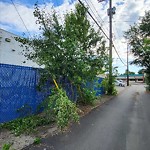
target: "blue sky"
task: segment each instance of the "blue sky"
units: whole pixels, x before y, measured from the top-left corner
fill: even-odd
[[[18,3],[23,4],[27,6],[31,7],[36,3],[40,4],[49,3],[51,2],[55,5],[53,6],[58,6],[62,4],[63,4],[64,0],[13,0],[14,3]],[[13,3],[11,1],[11,0],[1,0],[1,2]]]
[[[22,21],[23,20],[30,33],[31,34],[33,35],[38,33],[38,27],[35,23],[35,18],[33,17],[34,5],[37,1],[37,0],[13,0],[18,11],[22,19],[22,20],[21,20],[12,4],[11,0],[0,0],[0,28],[18,35],[23,36],[29,36],[25,27]],[[148,10],[150,5],[150,0],[112,0],[113,4],[116,8],[116,13],[113,18],[113,40],[119,54],[123,61],[126,62],[126,44],[127,46],[125,39],[123,38],[123,34],[129,27],[131,25],[138,21],[138,18],[144,15],[145,10]],[[105,2],[100,3],[99,4],[97,0],[80,0],[87,6],[88,3],[90,7],[89,10],[102,27],[108,36],[109,34],[109,26],[107,12],[108,6],[109,8],[108,1],[110,0],[106,0]],[[42,7],[46,5],[46,10],[50,13],[52,6],[56,9],[62,20],[63,20],[63,14],[69,11],[74,8],[74,6],[77,1],[78,0],[38,0],[38,4]],[[117,54],[113,50],[113,55],[114,61],[113,65],[118,67],[119,72],[122,73],[125,71],[126,67],[118,58]],[[139,69],[139,68],[135,66],[130,66],[130,71],[135,71],[136,73]],[[129,61],[132,61],[134,59],[132,55],[129,56]],[[94,26],[96,28],[97,28],[95,24]]]

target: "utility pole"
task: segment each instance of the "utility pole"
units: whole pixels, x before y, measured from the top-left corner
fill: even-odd
[[[128,56],[128,48],[129,46],[127,42],[127,86],[129,86],[129,69]]]
[[[109,83],[108,81],[109,86],[108,90],[108,94],[112,94],[113,90],[113,88],[112,81],[113,83],[112,78],[112,0],[109,0],[109,7],[108,11],[109,21]]]

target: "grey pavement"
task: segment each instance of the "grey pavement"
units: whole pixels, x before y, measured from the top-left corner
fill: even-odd
[[[76,124],[72,125],[71,132],[63,133],[58,135],[50,136],[42,140],[41,144],[37,146],[33,145],[25,149],[32,150],[150,150],[150,94],[146,93],[145,90],[144,85],[133,85],[126,88],[117,96],[103,105],[97,108],[90,113],[86,116],[80,119],[80,125]]]
[[[115,87],[119,95],[120,93],[121,92],[123,91],[128,87],[124,86],[126,87],[117,86]]]

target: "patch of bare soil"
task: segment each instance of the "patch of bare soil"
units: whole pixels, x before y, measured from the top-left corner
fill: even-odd
[[[4,129],[0,131],[0,149],[2,149],[3,144],[10,144],[12,145],[10,149],[11,150],[20,150],[26,146],[27,146],[33,143],[34,141],[34,137],[30,136],[31,135],[26,135],[16,136],[9,131]]]
[[[103,96],[96,101],[94,105],[93,103],[93,106],[89,105],[81,105],[77,107],[79,108],[78,111],[79,115],[82,117],[86,115],[90,112],[92,112],[90,111],[96,108],[109,100],[113,98],[113,96],[103,95],[105,96]]]
[[[150,94],[150,91],[148,90],[146,90],[145,93]]]

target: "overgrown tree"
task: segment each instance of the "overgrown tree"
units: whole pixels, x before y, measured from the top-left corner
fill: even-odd
[[[91,26],[89,21],[87,17],[87,8],[79,4],[76,5],[76,9],[75,11],[70,13],[65,16],[65,34],[66,44],[68,48],[68,42],[70,46],[71,44],[71,48],[69,47],[68,51],[72,50],[73,57],[70,63],[74,66],[76,67],[72,67],[68,70],[73,73],[71,74],[73,75],[69,76],[70,80],[76,85],[77,85],[79,89],[78,89],[80,93],[83,93],[82,97],[88,91],[85,91],[80,85],[88,81],[92,81],[98,74],[103,73],[103,68],[107,68],[106,67],[108,60],[108,58],[106,54],[105,43],[105,39],[104,41],[103,37],[99,31],[97,33]],[[73,50],[71,49],[74,48]]]
[[[103,71],[103,69],[107,63],[108,58],[105,51],[106,51],[105,46],[105,41],[101,35],[99,31],[95,31],[91,26],[89,21],[87,18],[87,8],[79,4],[77,4],[74,12],[69,13],[65,16],[65,20],[64,25],[60,24],[56,13],[54,12],[51,16],[46,14],[45,12],[40,10],[36,4],[34,15],[37,19],[37,23],[40,24],[40,29],[42,32],[42,36],[39,37],[32,40],[23,39],[19,39],[21,43],[30,45],[33,49],[33,51],[29,51],[29,47],[27,47],[26,56],[30,59],[34,60],[36,62],[40,65],[44,65],[46,72],[49,77],[54,78],[58,80],[61,76],[65,76],[76,83],[86,80],[92,80],[95,76]]]
[[[132,26],[130,28],[126,33],[125,31],[125,36],[128,40],[131,46],[131,50],[135,57],[134,62],[133,60],[131,64],[135,64],[141,66],[145,68],[145,71],[147,75],[147,80],[148,88],[146,89],[150,90],[150,11],[146,11],[148,12],[145,12],[145,16],[140,20],[140,23],[135,24]]]
[[[41,81],[47,82],[52,78],[57,88],[52,90],[53,91],[52,95],[47,98],[44,102],[46,102],[45,111],[48,107],[48,114],[55,113],[56,119],[59,127],[62,128],[68,124],[69,120],[77,121],[78,119],[77,110],[74,103],[70,102],[64,91],[65,90],[60,89],[60,86],[63,87],[63,82],[59,79],[66,77],[70,82],[73,86],[77,87],[80,97],[84,99],[83,103],[91,103],[94,99],[92,91],[87,90],[84,85],[87,81],[91,81],[95,79],[96,75],[103,72],[103,68],[107,65],[108,59],[105,47],[105,41],[99,32],[94,30],[91,26],[89,21],[87,17],[87,8],[79,4],[77,4],[74,11],[65,15],[64,24],[61,25],[55,10],[52,15],[47,14],[36,5],[35,4],[35,8],[34,15],[37,19],[36,23],[40,25],[40,29],[42,34],[40,37],[32,39],[27,39],[17,38],[18,41],[22,43],[22,46],[26,48],[25,51],[25,56],[34,61],[45,68],[43,70],[41,73]]]
[[[63,25],[61,25],[57,15],[55,11],[51,16],[40,10],[38,6],[35,7],[34,15],[37,19],[37,23],[40,24],[40,29],[42,32],[42,36],[38,38],[32,40],[22,39],[18,39],[21,43],[30,45],[33,49],[33,51],[29,51],[29,48],[27,47],[26,55],[28,58],[33,60],[39,64],[44,66],[45,71],[43,75],[46,80],[50,78],[56,79],[57,82],[59,82],[60,77],[67,77],[74,86],[81,86],[84,82],[93,80],[97,74],[103,73],[103,69],[107,64],[108,58],[106,54],[105,41],[103,37],[99,31],[95,31],[91,26],[89,21],[87,17],[87,8],[77,3],[75,11],[74,11],[65,15],[65,20]]]

